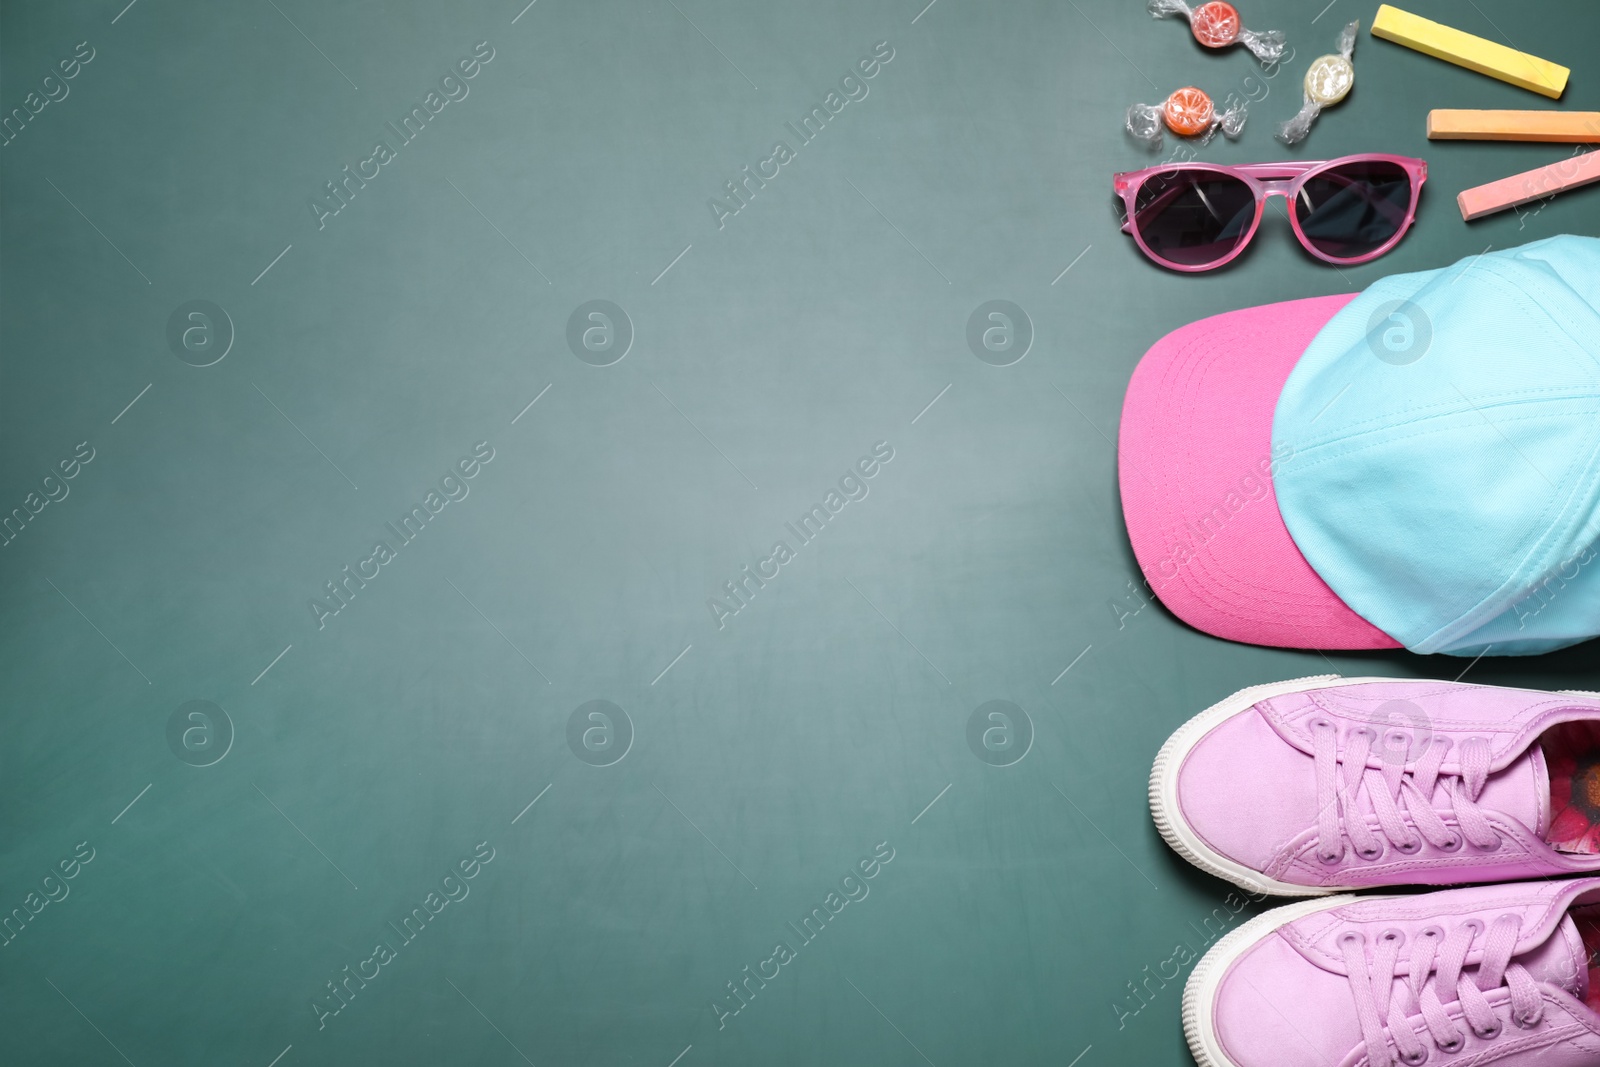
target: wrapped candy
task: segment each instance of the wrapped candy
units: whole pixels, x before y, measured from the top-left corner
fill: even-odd
[[[1341,33],[1339,41],[1339,53],[1324,55],[1314,60],[1306,73],[1303,85],[1304,101],[1302,108],[1294,117],[1279,126],[1276,136],[1286,144],[1292,145],[1303,139],[1322,109],[1341,102],[1353,87],[1354,73],[1352,58],[1360,23],[1356,20],[1348,24]]]
[[[1192,8],[1183,0],[1148,0],[1148,9],[1153,19],[1181,15],[1188,20],[1194,37],[1202,45],[1209,48],[1221,48],[1242,42],[1262,64],[1269,65],[1281,58],[1285,49],[1285,35],[1279,31],[1254,31],[1243,28],[1237,8],[1221,0],[1213,0]]]
[[[1186,87],[1173,92],[1162,105],[1135,104],[1128,110],[1125,129],[1138,140],[1153,148],[1162,142],[1164,127],[1183,137],[1199,137],[1202,144],[1208,142],[1219,127],[1230,138],[1237,137],[1242,130],[1247,116],[1246,106],[1242,101],[1237,107],[1218,113],[1209,96],[1196,87]]]

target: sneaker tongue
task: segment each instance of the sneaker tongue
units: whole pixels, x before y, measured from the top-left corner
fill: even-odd
[[[1554,933],[1542,944],[1514,958],[1515,962],[1525,967],[1536,981],[1562,988],[1580,1001],[1586,1000],[1588,993],[1588,958],[1582,939],[1572,917],[1569,913],[1564,917]]]
[[[1478,802],[1479,806],[1485,809],[1500,812],[1520,822],[1533,834],[1542,838],[1548,830],[1552,817],[1549,775],[1541,744],[1533,744],[1516,760],[1503,770],[1489,776]]]

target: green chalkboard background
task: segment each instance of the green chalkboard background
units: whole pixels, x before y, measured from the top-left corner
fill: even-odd
[[[8,1064],[930,1064],[1187,1065],[1174,983],[1142,1007],[1126,989],[1201,934],[1229,890],[1168,854],[1143,802],[1149,759],[1177,723],[1243,685],[1327,671],[1455,678],[1465,661],[1264,650],[1211,640],[1141,600],[1119,513],[1112,442],[1130,370],[1158,336],[1207,312],[1325,293],[1561,232],[1595,232],[1600,189],[1466,226],[1452,204],[1459,189],[1562,157],[1562,147],[1426,143],[1426,108],[1553,106],[1537,97],[1362,35],[1356,92],[1289,155],[1423,154],[1433,168],[1416,231],[1386,260],[1341,272],[1310,261],[1275,217],[1236,268],[1201,278],[1162,273],[1119,234],[1109,176],[1152,160],[1121,133],[1123,109],[1188,83],[1257,100],[1243,138],[1201,150],[1216,161],[1281,158],[1270,129],[1298,107],[1300,71],[1374,4],[1250,0],[1246,24],[1286,30],[1297,57],[1271,79],[1244,52],[1208,53],[1136,0],[785,0],[493,0],[313,3],[306,0],[33,0],[0,12],[0,111],[25,110],[0,152],[0,511],[54,496],[0,552],[0,910],[29,918],[0,952],[0,1060]],[[1409,7],[1575,67],[1564,106],[1600,108],[1600,9],[1585,3],[1413,0]],[[1600,684],[1592,647],[1533,661],[1476,663],[1469,679],[1557,688]],[[1010,349],[969,345],[969,318],[990,300],[1015,304]],[[842,508],[808,544],[787,530],[843,480]],[[790,131],[831,91],[855,94],[809,143]],[[833,892],[845,902],[812,942],[791,929]],[[1001,700],[1013,733],[968,742]],[[728,984],[775,965],[778,975],[735,1001]],[[429,520],[409,542],[392,530],[416,505]]]

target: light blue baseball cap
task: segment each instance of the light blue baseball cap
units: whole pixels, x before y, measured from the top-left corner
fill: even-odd
[[[1566,235],[1476,256],[1439,270],[1390,276],[1373,284],[1329,319],[1296,362],[1278,398],[1272,422],[1272,454],[1284,457],[1273,476],[1278,509],[1296,547],[1316,574],[1354,612],[1415,653],[1537,654],[1600,636],[1600,239]]]

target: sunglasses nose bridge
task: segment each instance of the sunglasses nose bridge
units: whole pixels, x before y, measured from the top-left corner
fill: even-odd
[[[1259,180],[1262,187],[1259,203],[1260,209],[1264,211],[1269,200],[1276,195],[1285,198],[1285,212],[1291,216],[1291,221],[1294,213],[1293,209],[1291,189],[1295,179],[1291,178]]]

